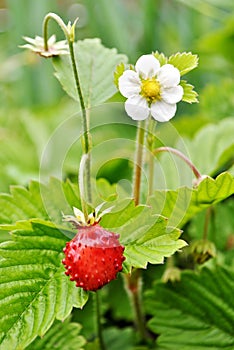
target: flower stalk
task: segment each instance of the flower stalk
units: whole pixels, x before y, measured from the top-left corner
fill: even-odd
[[[141,179],[143,160],[144,141],[145,137],[145,122],[140,121],[138,125],[137,131],[136,146],[136,155],[134,168],[133,185],[133,196],[135,204],[136,205],[138,205],[140,201],[140,193]]]
[[[91,204],[92,203],[91,180],[91,160],[90,156],[91,144],[91,138],[89,130],[89,125],[86,108],[81,87],[77,66],[75,58],[74,48],[75,32],[75,27],[78,17],[75,21],[72,26],[70,22],[66,25],[60,17],[54,13],[48,13],[45,17],[43,23],[43,29],[44,45],[45,51],[48,51],[48,23],[50,19],[55,20],[63,31],[68,43],[72,66],[73,73],[75,81],[76,88],[81,108],[82,116],[83,135],[82,142],[83,154],[87,156],[85,158],[85,162],[83,165],[84,171],[78,176],[85,178],[86,187],[86,191],[83,191],[81,195],[82,199],[82,210],[87,218],[88,213],[87,206],[87,202]]]
[[[147,145],[149,150],[148,169],[148,190],[149,196],[152,195],[153,191],[154,179],[154,156],[153,152],[154,142],[154,132],[157,122],[151,117],[149,121],[148,133],[147,138]]]

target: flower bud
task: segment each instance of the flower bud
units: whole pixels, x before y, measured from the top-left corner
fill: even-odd
[[[171,282],[173,282],[180,281],[181,277],[181,270],[179,268],[175,267],[168,267],[163,274],[162,278],[162,282],[166,283],[170,281]]]
[[[190,253],[193,257],[194,261],[198,264],[202,264],[204,263],[210,259],[216,256],[216,248],[213,242],[210,241],[205,239],[200,239],[202,240],[197,240],[193,242],[192,243],[190,246]]]

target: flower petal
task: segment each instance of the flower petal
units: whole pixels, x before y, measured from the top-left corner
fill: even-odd
[[[160,122],[165,122],[170,120],[175,115],[176,111],[176,104],[169,104],[161,100],[162,101],[157,101],[151,105],[151,113],[154,119]]]
[[[137,61],[135,67],[138,74],[144,79],[150,78],[154,77],[159,70],[160,68],[160,64],[158,60],[151,54],[147,54],[149,55],[142,55]]]
[[[48,39],[48,42],[47,40],[48,46],[49,46],[53,45],[56,41],[56,37],[57,36],[53,35]]]
[[[166,88],[171,87],[173,87],[179,84],[180,80],[180,74],[179,70],[172,65],[170,64],[166,64],[162,66],[157,74],[157,78],[160,83],[162,87]]]
[[[149,109],[147,101],[142,97],[139,95],[135,95],[137,96],[130,97],[125,103],[125,109],[128,115],[134,120],[145,120],[149,115],[150,110]]]
[[[166,103],[173,104],[178,102],[181,101],[184,92],[182,86],[178,85],[177,86],[169,88],[161,88],[161,94],[160,92],[161,97]]]
[[[132,70],[126,70],[118,80],[120,93],[125,97],[127,98],[139,94],[141,89],[141,82],[136,72]]]

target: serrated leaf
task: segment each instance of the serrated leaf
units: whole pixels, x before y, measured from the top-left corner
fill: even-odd
[[[77,186],[73,184],[69,181],[63,182],[55,178],[51,178],[48,184],[43,184],[36,181],[31,181],[29,185],[28,189],[20,186],[12,186],[10,189],[10,194],[0,194],[0,205],[2,209],[0,213],[0,224],[8,225],[8,229],[10,229],[10,225],[20,220],[25,220],[35,218],[45,219],[49,220],[53,219],[53,222],[61,224],[62,220],[62,212],[67,213],[72,212],[72,206],[80,207],[80,200]]]
[[[185,80],[181,80],[180,83],[180,84],[182,87],[184,92],[183,94],[182,101],[189,103],[193,103],[198,102],[197,96],[198,96],[197,92],[193,90],[194,88],[194,86],[190,84],[188,84]]]
[[[169,57],[168,62],[168,64],[171,64],[177,68],[180,72],[181,76],[187,73],[197,67],[198,63],[198,56],[193,54],[190,52],[187,53],[185,52],[181,53],[177,53]]]
[[[133,330],[134,329],[125,327],[124,329],[119,329],[113,327],[106,329],[104,332],[104,336],[105,342],[107,349],[116,350],[122,349],[127,350],[132,350],[133,348],[134,341],[135,335]]]
[[[0,245],[0,267],[1,271],[0,278],[0,348],[16,350],[24,348],[28,345],[39,335],[43,335],[51,326],[55,319],[64,320],[70,313],[73,307],[81,308],[86,303],[88,296],[82,289],[75,287],[64,273],[64,267],[61,262],[63,258],[63,254],[62,250],[66,242],[66,236],[57,228],[52,223],[33,220],[31,222],[31,229],[23,229],[14,231],[10,242],[5,242]]]
[[[159,336],[156,342],[159,347],[168,350],[182,349],[185,350],[206,350],[210,349],[219,350],[223,349],[232,350],[234,347],[233,328],[234,312],[234,301],[233,297],[234,281],[234,273],[232,269],[220,267],[216,266],[212,271],[204,267],[199,274],[191,271],[186,271],[181,274],[181,281],[170,284],[156,283],[152,291],[146,292],[146,307],[148,312],[154,316],[149,322],[149,328]]]
[[[85,338],[79,335],[81,328],[80,324],[70,322],[70,319],[68,319],[63,322],[55,321],[53,325],[45,335],[41,338],[36,338],[27,348],[27,350],[49,350],[53,349],[60,350],[84,350],[83,346],[86,344]]]
[[[131,267],[146,268],[148,263],[156,264],[160,264],[164,262],[164,258],[170,256],[183,247],[186,246],[186,242],[179,240],[181,234],[180,230],[173,227],[167,227],[167,218],[157,215],[152,215],[152,212],[150,208],[145,206],[139,206],[135,207],[133,201],[130,201],[125,207],[120,210],[112,209],[116,212],[103,216],[102,222],[102,226],[110,229],[114,232],[120,234],[120,241],[125,247],[124,254],[126,258],[124,265],[125,271],[129,271]]]
[[[101,199],[103,199],[103,201],[111,201],[116,199],[117,197],[116,184],[110,184],[106,179],[102,178],[101,178],[96,181],[96,184],[98,192],[98,193]]]
[[[113,82],[113,75],[116,65],[122,62],[127,63],[127,56],[120,54],[118,54],[116,49],[108,49],[102,45],[100,39],[94,38],[96,39],[85,39],[74,44],[75,58],[76,58],[80,82],[86,109],[92,107],[104,102],[117,92],[116,88]],[[70,58],[69,56],[60,56],[53,59],[54,67],[56,71],[55,75],[69,96],[78,101],[79,99],[75,84]]]
[[[168,217],[168,224],[181,227],[197,213],[212,205],[213,205],[231,196],[234,192],[234,177],[228,173],[221,173],[215,180],[209,177],[204,179],[197,187],[192,189],[187,187],[182,187],[176,190],[155,191],[153,196],[149,199],[149,204],[152,208],[153,212]]]
[[[158,59],[159,63],[160,61],[160,66],[162,66],[166,64],[168,60],[166,56],[162,53],[160,53],[157,51],[152,53],[155,58]]]

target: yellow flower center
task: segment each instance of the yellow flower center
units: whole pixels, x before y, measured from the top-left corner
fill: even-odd
[[[141,95],[145,98],[146,98],[149,103],[151,103],[156,100],[158,99],[159,101],[160,97],[160,85],[158,81],[154,78],[149,78],[151,79],[142,80],[141,89]]]

